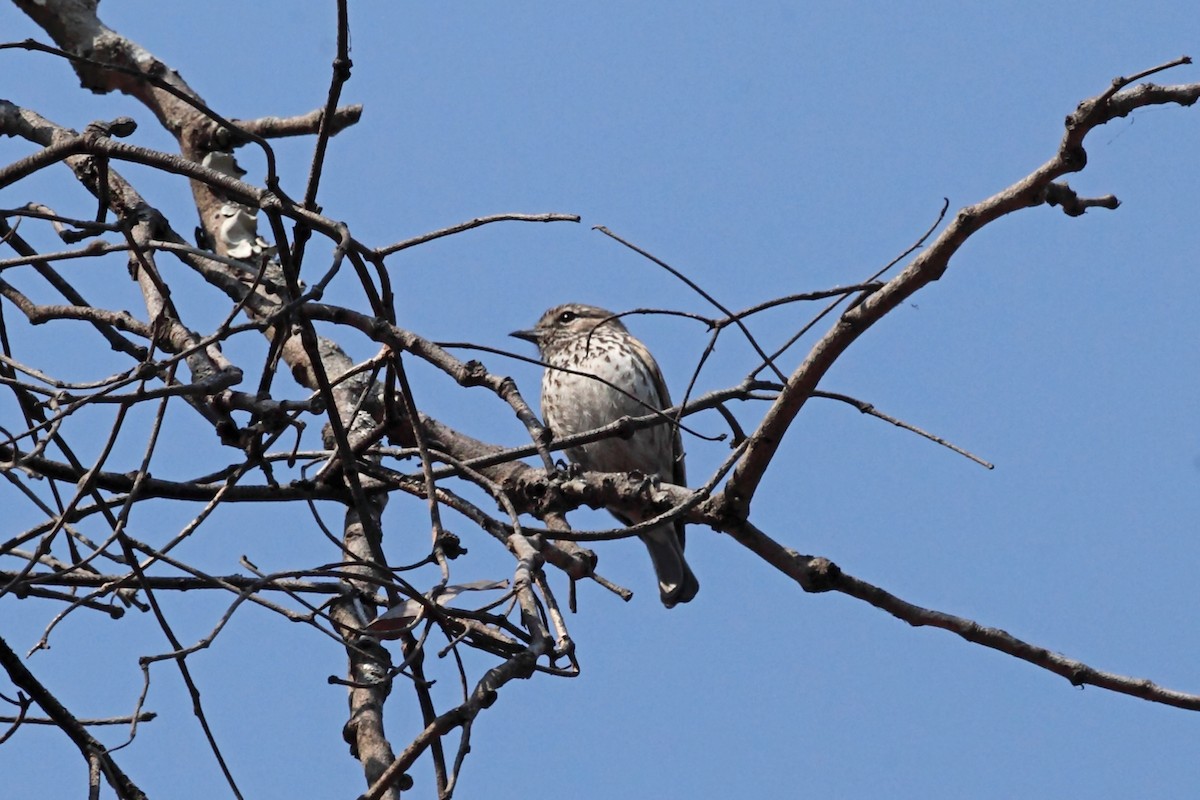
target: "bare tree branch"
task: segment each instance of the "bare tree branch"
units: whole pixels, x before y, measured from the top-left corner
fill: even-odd
[[[1116,96],[1116,92],[1134,79],[1118,78],[1110,89],[1082,103],[1066,120],[1066,131],[1055,155],[1023,179],[980,202],[960,210],[935,241],[887,284],[841,315],[836,324],[817,342],[786,382],[786,386],[751,437],[751,445],[722,494],[733,515],[745,518],[756,490],[788,428],[833,363],[865,331],[918,290],[943,276],[953,255],[980,229],[1008,214],[1047,202],[1046,189],[1064,175],[1082,170],[1088,160],[1082,142],[1093,129],[1140,107],[1157,104],[1192,105],[1200,95],[1200,84],[1171,87],[1136,88]],[[1149,71],[1145,75],[1185,62],[1175,61]]]
[[[95,761],[110,786],[122,800],[143,800],[146,796],[121,769],[102,744],[91,736],[84,724],[68,711],[36,678],[25,666],[4,640],[0,638],[0,664],[8,674],[13,683],[28,694],[47,714],[57,727],[69,737],[87,761]]]
[[[543,363],[472,342],[439,343],[412,329],[397,300],[407,279],[388,256],[497,222],[580,222],[572,213],[496,213],[379,246],[318,204],[334,135],[359,121],[363,107],[338,105],[352,74],[349,3],[337,2],[331,70],[321,107],[297,116],[231,120],[214,110],[170,65],[99,20],[97,0],[13,0],[57,45],[28,41],[1,46],[23,57],[66,61],[93,92],[124,92],[150,110],[179,152],[147,148],[132,118],[96,121],[79,133],[9,101],[0,101],[0,132],[33,144],[33,152],[0,167],[0,188],[47,178],[59,163],[64,181],[87,193],[83,210],[38,202],[0,211],[0,243],[15,254],[0,261],[0,391],[11,399],[12,419],[0,419],[0,475],[32,520],[0,541],[0,595],[10,602],[35,600],[56,609],[32,650],[45,649],[88,610],[127,620],[141,610],[166,639],[165,652],[138,655],[144,683],[132,714],[100,720],[75,718],[0,639],[0,663],[19,692],[0,743],[25,724],[54,724],[67,735],[88,763],[90,792],[98,794],[101,775],[122,799],[144,796],[85,726],[127,723],[134,738],[159,660],[173,662],[216,762],[234,796],[241,796],[188,658],[213,643],[240,607],[258,607],[338,648],[346,673],[329,679],[347,692],[348,713],[342,734],[365,779],[365,798],[399,798],[421,763],[441,798],[452,797],[472,743],[473,726],[513,679],[577,676],[581,667],[563,606],[576,611],[576,582],[587,579],[627,600],[633,593],[598,574],[598,556],[576,542],[628,539],[677,521],[725,534],[808,593],[840,591],[915,626],[933,626],[1083,684],[1197,711],[1200,697],[1097,669],[963,617],[915,605],[845,573],[829,559],[798,553],[758,529],[750,510],[786,434],[811,396],[833,399],[947,447],[990,469],[990,462],[856,398],[817,388],[856,338],[942,275],[971,236],[1010,213],[1045,204],[1072,216],[1120,206],[1115,196],[1081,197],[1062,178],[1086,166],[1085,139],[1096,127],[1150,105],[1193,105],[1200,84],[1161,86],[1142,81],[1188,61],[1181,58],[1118,80],[1073,111],[1054,155],[1016,183],[944,220],[948,204],[912,246],[865,281],[766,298],[738,312],[675,266],[601,226],[596,229],[674,275],[719,312],[640,307],[608,316],[601,325],[632,315],[663,314],[702,323],[707,339],[681,403],[568,435],[548,429],[512,378],[456,351]],[[202,568],[186,550],[228,503],[300,503],[308,510],[295,531],[327,548],[326,562],[273,571],[241,556],[239,566]],[[693,487],[664,483],[661,475],[584,470],[561,459],[585,445],[660,427],[732,446]],[[446,423],[444,397],[425,392],[422,369],[449,391],[476,390],[519,443],[484,442]],[[108,298],[88,300],[69,276],[78,263],[104,271],[122,259],[144,311],[129,312]],[[147,169],[165,183],[186,184],[201,223],[193,243],[138,189]],[[301,200],[282,190],[271,138],[314,136]],[[709,358],[726,329],[737,331],[754,354],[735,385],[709,388]],[[78,350],[106,344],[120,364],[72,371],[40,335],[84,329]],[[775,342],[752,333],[746,320],[770,309],[826,298],[820,310]],[[160,539],[133,535],[134,516],[187,502],[204,505]],[[176,616],[188,597],[228,592],[222,611],[191,640]],[[608,509],[642,522],[600,530],[571,528],[580,507]],[[798,365],[783,363],[792,344],[844,307]],[[262,149],[265,174],[250,178],[232,155],[247,143]],[[160,451],[175,436],[196,458],[168,461]],[[572,375],[620,392],[627,389],[578,370]],[[127,439],[144,436],[145,445],[130,459]],[[390,713],[389,701],[411,704],[411,715]],[[180,400],[191,408],[184,423],[174,418]],[[354,358],[350,338],[371,348]],[[757,380],[765,368],[779,380]]]

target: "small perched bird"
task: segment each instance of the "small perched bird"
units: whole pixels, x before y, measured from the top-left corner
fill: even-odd
[[[541,401],[543,419],[557,437],[593,430],[626,416],[640,416],[672,406],[661,371],[646,347],[609,311],[582,304],[564,304],[546,311],[533,329],[513,332],[509,335],[534,343],[547,367],[543,375]],[[678,430],[666,424],[638,430],[629,438],[608,438],[565,450],[570,459],[585,469],[604,472],[641,472],[681,486],[686,484],[683,454]],[[668,608],[691,600],[700,588],[684,557],[684,526],[682,520],[656,527],[639,535],[649,551],[658,580],[662,603]],[[628,526],[648,517],[609,508],[610,512]]]

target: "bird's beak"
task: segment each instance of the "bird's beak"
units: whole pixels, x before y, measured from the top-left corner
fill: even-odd
[[[530,329],[532,330],[522,330],[514,331],[509,334],[512,337],[524,340],[532,343],[536,345],[539,341],[539,335],[536,330]]]

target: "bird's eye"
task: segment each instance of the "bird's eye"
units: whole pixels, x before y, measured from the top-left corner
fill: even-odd
[[[571,322],[577,318],[577,314],[572,311],[564,311],[558,315],[558,322],[562,324],[566,324]]]

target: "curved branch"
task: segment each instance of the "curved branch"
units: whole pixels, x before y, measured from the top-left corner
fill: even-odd
[[[1009,213],[1047,202],[1047,188],[1061,176],[1084,169],[1087,158],[1082,142],[1088,133],[1096,127],[1143,106],[1158,104],[1192,105],[1200,95],[1200,83],[1168,87],[1139,87],[1117,95],[1117,90],[1127,84],[1129,79],[1117,79],[1109,90],[1081,103],[1075,112],[1066,118],[1066,131],[1056,154],[1026,177],[985,200],[962,209],[927,250],[918,255],[901,273],[841,316],[833,327],[815,344],[801,365],[790,375],[782,392],[751,437],[751,445],[722,493],[730,517],[746,519],[753,496],[784,435],[827,371],[859,336],[918,290],[944,275],[954,254],[977,231]]]

